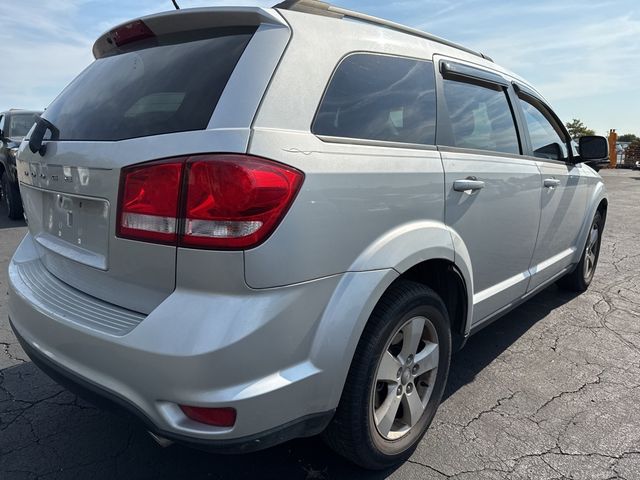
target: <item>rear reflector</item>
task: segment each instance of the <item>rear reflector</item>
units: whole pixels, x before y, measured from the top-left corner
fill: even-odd
[[[176,244],[181,246],[214,249],[245,249],[257,246],[270,235],[284,216],[293,201],[303,181],[303,174],[297,170],[275,162],[252,156],[233,154],[209,154],[142,164],[123,169],[118,214],[118,236],[151,242]]]
[[[233,408],[210,408],[186,406],[180,405],[180,408],[187,417],[197,422],[209,425],[221,427],[231,427],[235,424],[236,418],[236,410]]]
[[[155,37],[154,33],[149,28],[142,20],[137,20],[110,31],[110,37],[117,47],[145,39]]]

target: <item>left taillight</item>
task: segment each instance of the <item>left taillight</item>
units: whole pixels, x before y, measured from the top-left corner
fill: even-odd
[[[117,235],[124,238],[196,248],[235,250],[255,247],[267,238],[283,218],[298,192],[304,177],[298,170],[266,159],[247,155],[231,154],[210,154],[178,158],[126,167],[122,171],[118,209]]]

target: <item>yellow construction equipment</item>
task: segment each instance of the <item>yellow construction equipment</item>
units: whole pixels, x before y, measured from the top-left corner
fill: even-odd
[[[616,168],[617,164],[617,152],[616,150],[618,134],[616,133],[615,129],[611,129],[609,133],[608,141],[609,145],[609,159],[610,165],[609,163],[610,168]]]

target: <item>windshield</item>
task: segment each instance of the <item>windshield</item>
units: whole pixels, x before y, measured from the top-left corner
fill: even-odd
[[[176,132],[205,129],[233,71],[245,48],[255,31],[255,27],[235,27],[231,28],[217,28],[207,32],[206,38],[180,43],[164,43],[159,39],[156,45],[96,60],[71,83],[52,103],[42,116],[59,130],[58,140],[78,140],[111,141]]]
[[[10,123],[8,131],[8,136],[12,138],[21,138],[25,137],[33,125],[37,120],[38,113],[29,113],[19,114],[13,113],[10,117]]]

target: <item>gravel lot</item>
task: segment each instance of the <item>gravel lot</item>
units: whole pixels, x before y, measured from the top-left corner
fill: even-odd
[[[242,456],[217,456],[176,446],[161,450],[137,424],[94,408],[58,387],[28,361],[12,334],[7,322],[6,269],[11,255],[26,230],[22,222],[8,222],[4,212],[0,212],[0,479],[87,479],[142,478],[325,479],[343,478],[446,479],[560,479],[640,479],[640,260],[640,173],[628,171],[603,171],[610,194],[609,214],[598,269],[590,291],[578,297],[551,287],[471,339],[465,349],[455,356],[446,396],[430,430],[411,460],[394,471],[372,473],[360,471],[334,455],[316,439],[299,440],[259,453]]]

